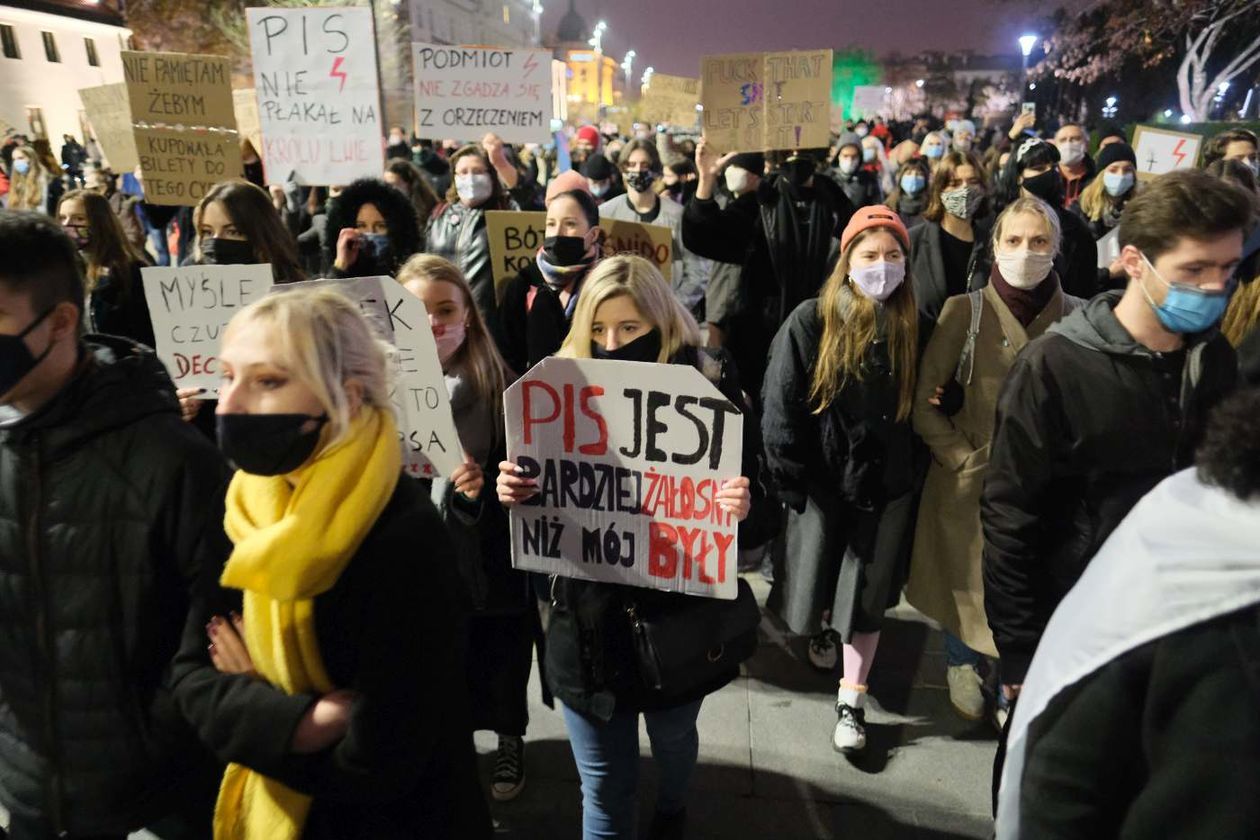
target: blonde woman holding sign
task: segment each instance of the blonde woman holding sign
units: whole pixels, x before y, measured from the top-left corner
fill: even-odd
[[[387,354],[356,305],[335,291],[302,289],[266,297],[245,308],[228,325],[219,358],[225,375],[216,415],[220,449],[238,468],[227,491],[225,529],[234,546],[226,565],[196,603],[174,668],[176,700],[207,746],[228,766],[216,807],[215,836],[221,840],[284,840],[288,838],[430,837],[457,840],[490,836],[489,818],[479,789],[466,707],[455,563],[442,521],[416,481],[402,475],[399,437],[390,403]]]
[[[632,597],[637,604],[667,607],[701,599],[645,589],[553,576],[551,618],[547,632],[546,676],[553,693],[561,700],[568,733],[583,784],[583,838],[637,838],[638,718],[643,714],[660,774],[656,814],[648,838],[681,837],[683,832],[687,787],[698,756],[697,718],[703,698],[734,679],[737,669],[682,695],[648,688],[635,663],[626,609]],[[654,265],[637,256],[615,256],[602,261],[590,276],[578,302],[571,331],[557,356],[694,365],[736,405],[744,404],[733,367],[723,354],[702,351],[699,329]],[[751,503],[750,480],[759,446],[755,422],[744,421],[744,476],[726,481],[716,497],[718,505],[740,522],[748,515]],[[539,492],[536,480],[518,477],[515,463],[503,461],[498,479],[498,500],[507,507],[527,500]]]

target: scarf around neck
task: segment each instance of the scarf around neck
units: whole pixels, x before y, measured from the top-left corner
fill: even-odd
[[[401,452],[396,424],[390,411],[365,407],[352,423],[344,439],[324,451],[291,476],[257,476],[238,471],[227,488],[225,529],[235,546],[221,576],[222,586],[243,590],[244,641],[259,675],[288,695],[304,693],[325,694],[334,689],[320,654],[315,624],[314,599],[334,586],[391,499],[401,475]],[[301,835],[312,799],[240,764],[231,764],[225,772],[214,817],[214,840],[297,840]]]
[[[582,261],[572,266],[557,266],[550,263],[545,256],[544,251],[541,247],[536,256],[536,263],[548,287],[557,292],[564,290],[572,284],[575,289],[596,261],[594,256],[585,257]]]
[[[1026,328],[1036,319],[1049,303],[1060,287],[1056,272],[1053,268],[1044,280],[1032,289],[1019,289],[1008,283],[1002,276],[995,260],[990,272],[990,281],[998,295],[1022,326]]]

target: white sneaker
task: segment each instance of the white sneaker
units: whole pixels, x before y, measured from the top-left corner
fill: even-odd
[[[820,671],[829,672],[835,669],[839,660],[839,647],[836,643],[836,633],[830,629],[825,629],[808,640],[807,656],[812,666]]]
[[[864,709],[866,694],[853,689],[841,688],[838,694],[836,709],[838,719],[833,732],[833,748],[840,753],[856,753],[864,749],[866,745],[865,716]]]
[[[971,665],[960,665],[947,667],[947,679],[951,704],[958,715],[967,720],[973,721],[983,718],[985,706],[985,700],[981,689],[983,680]]]

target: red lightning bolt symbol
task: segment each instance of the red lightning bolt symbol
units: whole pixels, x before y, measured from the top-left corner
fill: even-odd
[[[340,69],[345,57],[339,56],[335,58],[329,77],[340,78],[340,83],[339,92],[343,92],[347,74]]]
[[[525,76],[529,76],[537,66],[536,58],[533,54],[529,54],[524,64]]]
[[[1186,152],[1182,152],[1181,150],[1186,141],[1184,139],[1179,139],[1172,153],[1173,156],[1177,158],[1177,167],[1180,167],[1187,154]]]

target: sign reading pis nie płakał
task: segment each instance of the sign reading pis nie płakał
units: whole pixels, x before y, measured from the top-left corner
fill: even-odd
[[[216,396],[222,373],[217,360],[225,326],[238,311],[266,294],[273,283],[271,265],[218,265],[175,267],[146,267],[141,270],[149,312],[154,329],[157,356],[165,365],[177,388],[206,388],[208,399]]]
[[[347,184],[359,177],[379,177],[385,163],[371,10],[365,7],[310,7],[294,9],[248,7],[247,12],[265,168],[270,181],[320,185]]]
[[[476,47],[413,43],[412,51],[415,82],[417,136],[427,139],[453,138],[477,142],[490,131],[508,143],[546,143],[549,139],[553,107],[550,51],[519,48]]]
[[[716,496],[723,482],[741,475],[743,417],[739,409],[692,366],[549,357],[534,367],[504,393],[508,459],[519,465],[521,476],[538,481],[539,495],[510,509],[512,555],[515,568],[548,574],[729,599],[737,594],[737,522],[717,505]]]

